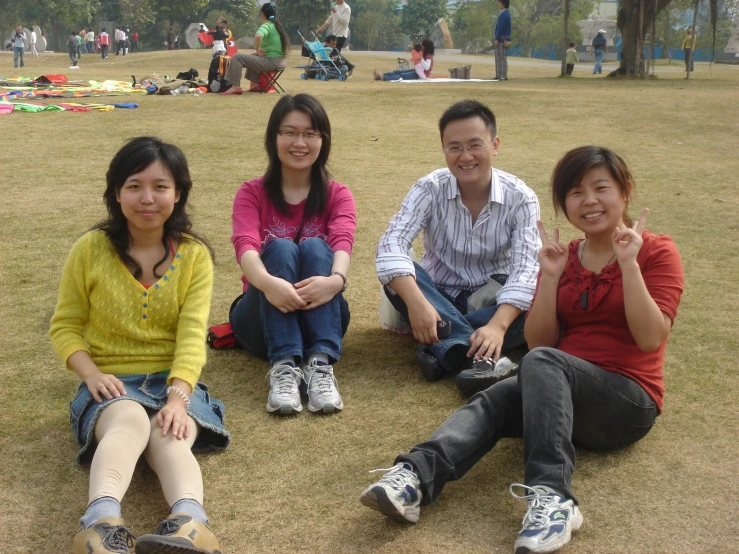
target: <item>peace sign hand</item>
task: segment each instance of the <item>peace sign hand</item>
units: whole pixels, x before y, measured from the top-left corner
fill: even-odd
[[[557,278],[563,273],[567,263],[568,255],[567,247],[559,242],[559,231],[556,227],[553,231],[552,239],[550,240],[546,232],[542,221],[538,220],[537,225],[542,242],[542,247],[539,252],[539,261],[543,276],[544,275]]]
[[[649,213],[649,209],[645,207],[639,219],[631,228],[627,227],[622,229],[617,226],[612,236],[614,250],[617,259],[620,265],[628,264],[635,261],[643,243],[642,235],[644,230],[647,217]]]

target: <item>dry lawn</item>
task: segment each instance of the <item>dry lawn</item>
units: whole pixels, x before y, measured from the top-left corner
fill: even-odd
[[[425,508],[418,526],[401,525],[361,506],[357,496],[374,479],[366,471],[391,465],[395,455],[428,436],[462,401],[452,379],[427,384],[414,364],[412,338],[382,332],[378,323],[379,286],[372,265],[377,241],[415,179],[444,164],[435,123],[445,107],[468,96],[488,103],[497,114],[502,144],[497,166],[522,178],[539,193],[546,225],[554,225],[546,182],[556,160],[570,147],[591,143],[609,146],[626,158],[636,178],[635,214],[650,206],[649,229],[675,237],[686,269],[686,291],[666,356],[666,409],[648,438],[623,451],[606,455],[580,451],[575,486],[587,522],[567,553],[739,552],[737,454],[737,325],[739,260],[737,214],[739,67],[698,65],[692,82],[683,81],[678,65],[661,67],[658,80],[614,82],[588,75],[587,63],[577,67],[581,78],[559,79],[557,63],[512,63],[508,83],[405,85],[369,81],[373,67],[393,69],[394,55],[350,54],[359,68],[349,82],[303,82],[299,70],[288,70],[281,82],[290,93],[311,92],[323,101],[333,124],[332,172],[356,195],[359,218],[348,297],[353,318],[336,371],[347,408],[341,414],[320,418],[307,413],[286,420],[265,413],[267,364],[240,351],[211,352],[203,377],[227,406],[227,424],[235,440],[226,452],[200,456],[206,487],[206,508],[225,552],[510,552],[526,506],[509,495],[506,486],[523,478],[521,442],[505,440],[460,482],[450,484],[436,504]],[[87,499],[87,470],[77,467],[67,405],[79,381],[54,356],[47,334],[62,266],[72,243],[103,215],[102,195],[107,164],[126,138],[149,133],[178,144],[188,156],[195,183],[191,208],[197,228],[209,237],[218,252],[211,322],[221,323],[241,285],[229,239],[231,199],[242,181],[261,175],[264,168],[263,131],[277,94],[236,97],[134,97],[140,108],[103,113],[12,114],[2,117],[4,145],[0,152],[0,368],[0,553],[66,553]],[[81,71],[68,71],[66,54],[27,58],[26,75],[67,71],[73,78],[116,79],[197,68],[207,73],[208,52],[182,51],[100,59],[85,55]],[[168,512],[155,477],[142,461],[122,508],[133,533],[149,533]],[[474,78],[492,75],[490,57],[472,58]],[[436,74],[462,63],[440,55]],[[1,55],[3,71],[13,71],[8,55]],[[567,239],[575,235],[565,222],[560,221]]]

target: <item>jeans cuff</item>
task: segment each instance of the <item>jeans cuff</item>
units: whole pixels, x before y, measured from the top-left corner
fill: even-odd
[[[305,352],[305,360],[308,360],[312,356],[316,354],[324,354],[328,356],[331,364],[338,362],[341,352],[338,352],[328,349],[315,348]]]
[[[273,365],[277,361],[285,359],[285,358],[294,357],[296,358],[296,364],[298,364],[302,361],[303,353],[300,349],[292,349],[290,350],[285,350],[276,353],[272,353],[269,358],[270,364]]]

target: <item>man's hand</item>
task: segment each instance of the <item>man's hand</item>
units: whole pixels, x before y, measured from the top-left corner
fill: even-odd
[[[439,343],[437,332],[437,322],[441,321],[441,317],[431,303],[424,298],[415,304],[407,305],[411,328],[414,336],[417,341],[427,345]]]
[[[491,359],[494,363],[498,362],[503,344],[506,331],[503,327],[493,321],[476,330],[471,336],[469,340],[471,347],[467,353],[467,357],[474,357],[475,361],[482,359],[487,360]]]

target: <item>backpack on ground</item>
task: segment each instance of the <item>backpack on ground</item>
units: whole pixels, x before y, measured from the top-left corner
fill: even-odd
[[[217,55],[212,60],[209,68],[208,77],[208,91],[216,93],[226,91],[231,86],[225,79],[225,74],[231,61],[231,57],[226,55]]]

